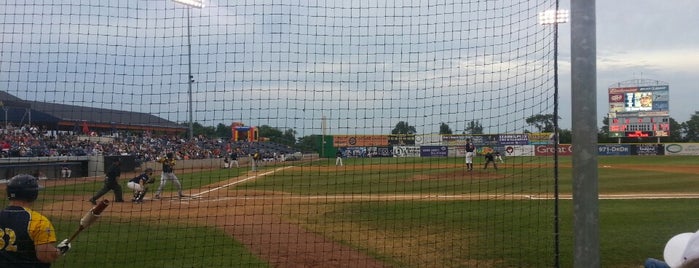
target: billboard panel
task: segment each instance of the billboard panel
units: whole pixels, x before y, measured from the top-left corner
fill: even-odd
[[[611,137],[660,137],[669,135],[669,85],[662,85],[656,81],[656,85],[651,86],[641,85],[629,85],[629,82],[623,82],[626,86],[612,87],[608,88],[609,111],[608,115],[609,121],[609,129]],[[637,81],[638,84],[645,83],[649,83],[646,81]]]
[[[333,147],[344,147],[367,146],[389,146],[388,136],[382,135],[333,135]]]
[[[394,146],[392,150],[394,158],[395,157],[419,157],[420,155],[420,147],[416,146]]]
[[[630,145],[614,144],[602,144],[598,145],[598,155],[603,155],[601,156],[608,155],[606,156],[613,155],[629,155],[631,154]]]
[[[514,145],[512,146],[505,146],[504,148],[505,156],[535,156],[535,149],[533,145]]]
[[[448,156],[448,147],[446,146],[421,146],[420,149],[420,156],[423,157],[444,157]]]
[[[555,151],[554,149],[555,149],[553,145],[535,145],[534,147],[534,151],[536,156],[553,156]],[[559,144],[558,148],[558,155],[561,156],[568,156],[572,155],[572,150],[573,148],[571,144]]]
[[[671,143],[665,145],[665,155],[699,155],[699,143]]]

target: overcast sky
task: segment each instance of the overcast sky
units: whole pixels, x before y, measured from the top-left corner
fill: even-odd
[[[600,121],[608,111],[607,90],[612,84],[623,81],[638,79],[657,80],[667,82],[670,90],[670,116],[681,123],[687,121],[699,108],[696,100],[699,93],[699,42],[699,1],[685,0],[660,1],[656,0],[614,0],[612,1],[596,1],[597,18],[597,87],[598,117]],[[561,77],[562,81],[561,86],[561,113],[566,124],[570,124],[570,25],[561,25]],[[570,2],[562,0],[561,4],[568,8]]]
[[[488,132],[509,133],[531,130],[523,120],[530,115],[552,112],[551,88],[551,29],[537,24],[537,13],[554,5],[552,0],[522,1],[464,1],[448,0],[372,1],[368,0],[318,1],[238,1],[233,3],[210,0],[205,8],[192,11],[192,55],[194,119],[207,125],[242,121],[250,125],[266,125],[297,130],[301,135],[320,134],[321,118],[327,118],[328,132],[336,134],[385,134],[399,121],[406,121],[423,133],[436,133],[440,122],[448,123],[455,132],[461,132],[469,121],[479,120]],[[71,0],[38,0],[27,3],[21,1],[0,3],[0,89],[25,99],[146,112],[177,122],[187,121],[187,82],[186,11],[181,5],[164,0],[141,0],[98,2]],[[614,1],[597,1],[597,69],[598,118],[600,122],[608,111],[607,88],[614,83],[634,79],[660,80],[670,84],[670,116],[683,123],[698,109],[694,103],[699,66],[698,1]],[[562,128],[570,128],[570,24],[562,24],[559,50]],[[561,1],[562,8],[569,8],[569,2]]]

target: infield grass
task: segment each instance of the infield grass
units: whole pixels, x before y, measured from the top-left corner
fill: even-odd
[[[462,158],[397,158],[345,159],[345,167],[335,168],[333,158],[298,165],[304,170],[288,169],[236,186],[236,191],[241,189],[284,192],[302,196],[321,195],[444,195],[469,194],[483,197],[479,200],[349,200],[287,205],[283,217],[308,229],[367,253],[395,267],[552,267],[554,258],[553,203],[550,199],[522,200],[507,197],[517,194],[553,197],[553,161],[549,158],[509,158],[497,173],[480,171],[481,177],[464,176]],[[146,263],[137,267],[201,267],[205,264],[215,267],[234,267],[239,263],[246,264],[238,267],[264,267],[264,262],[257,260],[232,238],[212,228],[185,226],[170,222],[136,222],[104,222],[91,227],[89,236],[78,240],[75,248],[64,261],[65,267],[132,267],[118,264]],[[663,246],[672,235],[699,229],[698,199],[637,199],[633,200],[599,200],[601,267],[640,267],[646,257],[662,258]],[[682,170],[699,163],[699,157],[672,156],[646,156],[642,157],[599,157],[599,194],[620,194],[697,193],[699,189],[699,174]],[[573,213],[571,200],[560,200],[561,267],[573,267]],[[241,168],[179,175],[185,188],[191,189],[240,175],[249,170]],[[101,181],[46,189],[43,193],[58,200],[64,194],[93,194],[101,185]],[[561,194],[572,194],[571,158],[561,157],[559,183]],[[62,236],[75,228],[75,222],[56,219],[55,223]],[[115,266],[90,266],[106,259]],[[401,167],[394,169],[370,168],[383,165]],[[480,166],[482,159],[477,159],[476,168]],[[261,169],[269,169],[277,166],[271,165]],[[109,256],[123,256],[113,260]]]

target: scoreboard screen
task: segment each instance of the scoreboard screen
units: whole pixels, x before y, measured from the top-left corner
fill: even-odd
[[[611,137],[660,137],[669,136],[670,131],[669,122],[669,85],[655,85],[653,86],[636,86],[614,87],[609,87],[609,129]]]

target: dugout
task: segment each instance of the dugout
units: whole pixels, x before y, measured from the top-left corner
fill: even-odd
[[[18,174],[36,174],[41,171],[48,179],[61,178],[61,170],[64,165],[71,170],[71,178],[84,177],[88,175],[89,159],[85,157],[75,157],[68,159],[61,159],[45,157],[41,158],[38,157],[29,159],[23,158],[15,158],[1,159],[3,160],[0,164],[0,180],[7,180]]]
[[[135,156],[129,155],[125,155],[127,156],[104,156],[103,159],[103,163],[102,167],[104,172],[108,171],[114,162],[118,159],[120,160],[120,168],[122,172],[129,172],[133,171],[137,168],[137,164],[135,160]]]

